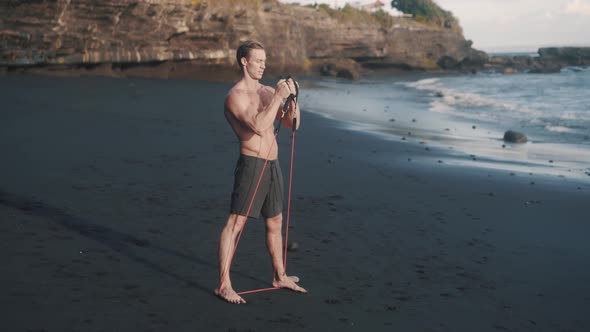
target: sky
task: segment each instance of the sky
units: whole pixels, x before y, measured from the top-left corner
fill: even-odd
[[[458,18],[463,30],[465,38],[473,41],[473,47],[489,52],[535,52],[539,47],[548,46],[590,46],[590,0],[435,0],[444,10],[449,10]],[[343,0],[285,0],[281,2],[297,2],[301,4],[321,3],[342,6],[348,1]],[[381,0],[389,5],[389,0]],[[360,1],[371,2],[370,0]]]

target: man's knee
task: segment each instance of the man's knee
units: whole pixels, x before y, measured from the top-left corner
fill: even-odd
[[[230,215],[227,222],[227,226],[235,233],[239,232],[244,226],[247,219],[247,218],[248,217],[235,214],[230,214]]]
[[[280,232],[282,227],[282,223],[283,219],[282,214],[279,214],[279,215],[269,218],[266,219],[266,225],[267,231],[278,231]]]

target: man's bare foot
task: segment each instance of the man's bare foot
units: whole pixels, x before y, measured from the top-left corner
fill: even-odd
[[[300,281],[300,278],[296,276],[288,276],[288,278],[292,280],[292,281],[296,283]]]
[[[224,288],[220,290],[219,288],[215,290],[215,294],[226,301],[231,303],[238,304],[246,303],[246,301],[241,297],[231,288]]]
[[[286,277],[288,276],[283,276],[278,279],[273,280],[272,284],[274,287],[281,288],[285,288],[290,289],[294,291],[303,293],[307,293],[307,290],[297,285],[294,280],[296,278],[298,282],[299,278],[294,276]]]

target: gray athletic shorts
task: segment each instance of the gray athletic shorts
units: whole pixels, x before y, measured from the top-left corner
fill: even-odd
[[[261,213],[264,218],[274,217],[282,213],[283,207],[283,179],[281,169],[278,160],[269,160],[267,164],[248,217],[258,218]],[[240,155],[234,173],[234,185],[231,200],[231,206],[230,213],[245,216],[247,212],[265,161],[265,159],[244,155]]]

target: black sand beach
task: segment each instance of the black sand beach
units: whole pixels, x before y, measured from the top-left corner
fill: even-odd
[[[231,305],[216,298],[218,236],[227,215],[234,167],[238,152],[237,142],[223,116],[222,103],[230,83],[100,78],[71,78],[0,75],[0,151],[0,240],[4,264],[0,265],[2,331],[376,331],[588,331],[590,327],[587,311],[590,304],[590,243],[587,239],[590,191],[588,184],[562,179],[446,165],[442,154],[431,165],[412,161],[431,151],[407,142],[390,142],[340,127],[336,121],[305,112],[297,135],[290,239],[300,244],[297,251],[288,253],[288,273],[298,275],[309,294],[304,295],[282,290],[246,295],[247,305]],[[237,291],[269,286],[272,271],[264,243],[263,222],[256,220],[248,222],[232,267],[233,284]],[[279,139],[283,169],[288,170],[289,132],[283,129]]]

